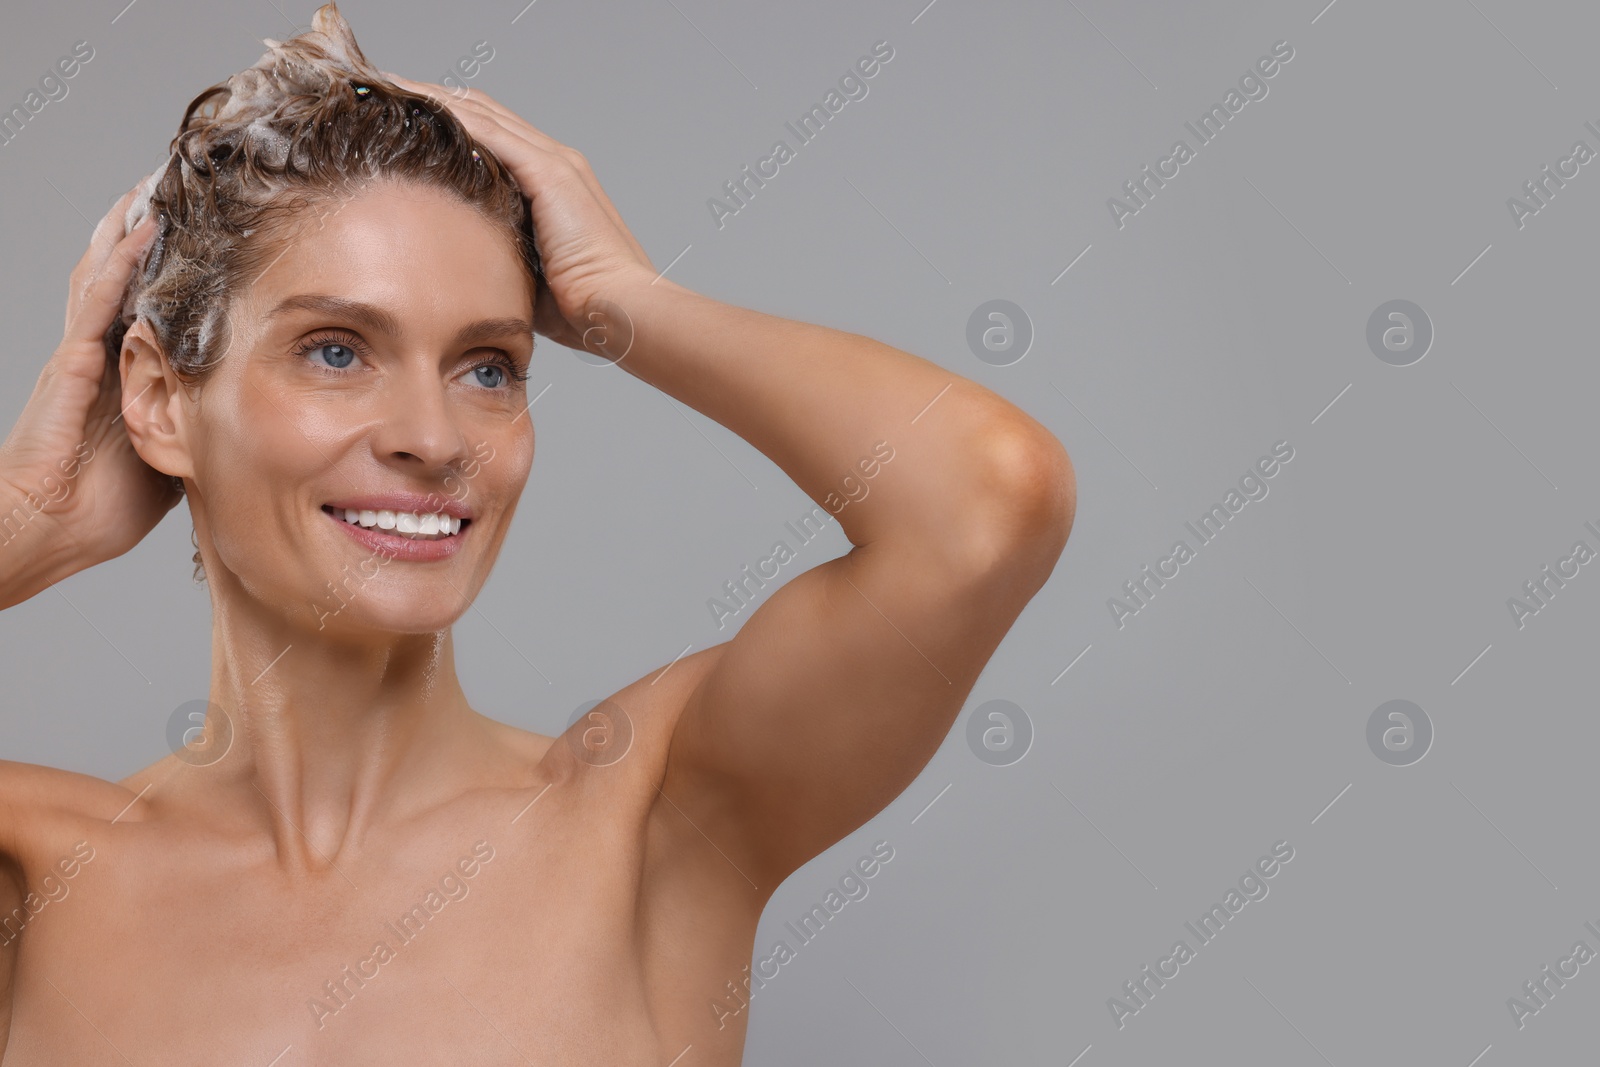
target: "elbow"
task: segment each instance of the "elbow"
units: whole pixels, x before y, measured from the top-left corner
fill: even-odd
[[[985,436],[985,486],[968,543],[982,558],[986,569],[1002,562],[1034,574],[1040,586],[1048,578],[1063,551],[1074,523],[1076,510],[1076,482],[1074,468],[1064,444],[1038,423],[1026,417],[1007,421]]]

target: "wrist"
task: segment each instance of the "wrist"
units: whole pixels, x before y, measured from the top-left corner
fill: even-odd
[[[615,364],[626,366],[625,359],[637,351],[647,331],[641,328],[663,301],[672,302],[691,295],[691,291],[649,270],[641,269],[614,276],[586,299],[577,326],[579,336],[576,347]]]
[[[13,504],[7,501],[0,505],[0,545],[0,609],[9,608],[42,592],[77,570],[67,562],[64,538],[53,532],[44,514],[34,514],[27,504]]]
[[[595,302],[603,304],[608,302],[627,309],[665,299],[672,300],[693,295],[693,291],[648,268],[643,268],[629,271],[614,278],[597,294]]]
[[[48,501],[36,493],[18,488],[10,477],[0,477],[0,609],[20,603],[82,568],[74,564],[73,557],[77,544],[44,509]]]

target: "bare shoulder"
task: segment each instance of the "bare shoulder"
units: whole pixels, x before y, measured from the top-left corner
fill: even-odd
[[[78,772],[0,759],[0,870],[6,877],[0,877],[0,937],[4,936],[4,919],[18,903],[10,896],[25,897],[43,882],[93,855],[93,842],[103,842],[102,829],[121,818],[137,818],[133,808],[140,790]]]
[[[689,699],[725,652],[726,642],[680,657],[630,682],[587,711],[565,735],[576,750],[584,751],[584,745],[617,745],[603,758],[632,762],[632,771],[651,787],[653,805],[662,803],[661,788],[665,778],[667,757]]]
[[[112,820],[137,797],[137,790],[86,774],[27,763],[0,760],[0,852],[25,863],[36,846],[49,844],[59,833]]]
[[[17,939],[40,906],[39,891],[48,893],[57,876],[72,877],[81,863],[92,857],[92,828],[111,820],[134,799],[135,794],[123,786],[83,774],[33,764],[0,760],[0,1058],[8,1043],[17,952],[4,949]]]
[[[660,834],[656,809],[672,805],[661,791],[674,735],[690,696],[703,681],[722,654],[725,645],[716,645],[658,666],[599,699],[581,706],[553,737],[480,715],[485,728],[516,765],[533,770],[532,789],[541,789],[550,784],[591,799],[583,805],[592,813],[605,813],[602,822],[623,839],[642,837],[648,843]],[[133,778],[124,783],[139,788]]]
[[[683,715],[691,699],[714,670],[729,646],[724,642],[678,658],[627,684],[579,718],[551,751],[562,750],[562,757],[622,772],[614,779],[639,819],[642,847],[642,905],[646,916],[655,914],[657,935],[674,941],[676,924],[714,914],[729,921],[719,924],[729,936],[742,937],[740,917],[753,924],[776,884],[760,884],[751,878],[748,864],[737,858],[728,803],[688,795],[689,784],[672,778],[670,755],[691,721]]]
[[[607,821],[616,831],[640,841],[645,849],[646,885],[663,874],[653,856],[698,862],[703,849],[717,855],[700,828],[687,822],[667,782],[669,757],[686,705],[726,650],[724,643],[683,655],[640,676],[582,710],[558,737],[548,739],[539,765],[549,778],[605,801],[592,809],[607,812]]]

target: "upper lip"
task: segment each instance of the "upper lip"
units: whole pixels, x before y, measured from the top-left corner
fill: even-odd
[[[443,513],[459,519],[473,519],[473,512],[457,499],[441,494],[406,492],[402,491],[346,498],[327,502],[326,506],[340,510],[414,512],[421,514]]]

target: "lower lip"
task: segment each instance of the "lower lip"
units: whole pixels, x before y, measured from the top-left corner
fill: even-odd
[[[340,527],[354,540],[379,555],[398,560],[412,562],[426,562],[448,559],[458,552],[462,541],[473,524],[465,522],[459,532],[451,536],[434,540],[411,539],[376,528],[368,528],[349,523],[324,510],[323,514]]]

